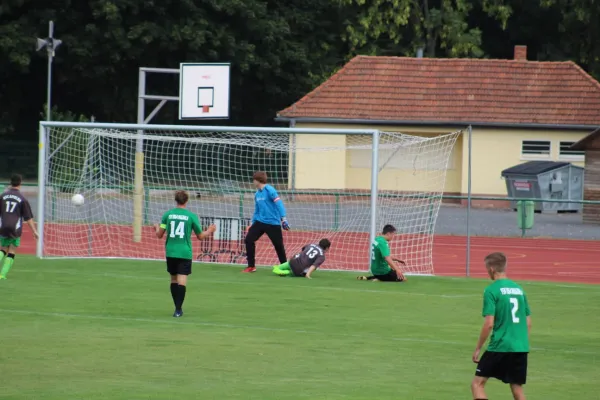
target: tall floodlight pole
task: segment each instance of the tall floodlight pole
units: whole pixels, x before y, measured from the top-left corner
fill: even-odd
[[[40,51],[41,49],[46,48],[47,52],[48,61],[47,72],[47,105],[46,120],[49,121],[51,120],[51,103],[52,81],[52,64],[55,53],[56,48],[58,48],[63,41],[53,38],[54,25],[53,21],[49,21],[49,33],[47,39],[36,38],[36,51]]]

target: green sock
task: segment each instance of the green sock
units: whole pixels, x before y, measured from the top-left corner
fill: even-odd
[[[0,276],[6,277],[13,264],[14,260],[14,254],[11,258],[11,254],[4,259],[4,263],[3,264],[2,269],[0,272]]]
[[[291,269],[289,263],[290,262],[286,262],[278,266],[279,269],[283,271],[291,271]]]
[[[6,255],[6,252],[4,251],[0,251],[0,261],[1,263],[3,259]]]

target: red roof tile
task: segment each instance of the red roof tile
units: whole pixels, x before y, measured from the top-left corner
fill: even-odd
[[[407,122],[487,123],[499,124],[600,125],[600,84],[573,62],[541,62],[506,60],[451,59],[357,56],[324,83],[291,106],[281,111],[277,116],[285,118],[359,120]]]

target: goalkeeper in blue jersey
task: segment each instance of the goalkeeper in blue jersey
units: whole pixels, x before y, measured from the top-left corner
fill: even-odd
[[[287,221],[285,208],[277,192],[272,186],[267,184],[267,173],[260,171],[253,174],[253,183],[257,190],[255,194],[255,211],[252,220],[252,224],[248,229],[245,240],[247,259],[248,265],[242,272],[250,273],[256,271],[255,261],[256,242],[262,235],[266,233],[273,245],[277,254],[280,263],[284,264],[287,260],[283,239],[282,228],[289,231],[290,227]]]

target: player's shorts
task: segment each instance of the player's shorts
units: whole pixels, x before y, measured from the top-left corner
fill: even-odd
[[[298,264],[296,259],[293,259],[289,261],[290,270],[295,277],[302,277],[306,276],[306,272],[307,268],[305,268]]]
[[[496,352],[486,351],[483,355],[478,363],[475,375],[480,377],[491,378],[495,378],[505,383],[523,385],[526,383],[528,359],[528,353],[522,352]]]
[[[171,275],[191,275],[192,271],[192,260],[190,259],[175,258],[171,257],[166,257],[167,267],[167,272]]]
[[[0,247],[9,247],[7,246],[19,247],[21,238],[1,237],[0,238]]]
[[[402,282],[403,280],[399,278],[395,270],[390,270],[387,274],[381,275],[374,275],[374,277],[380,281],[389,282]]]

